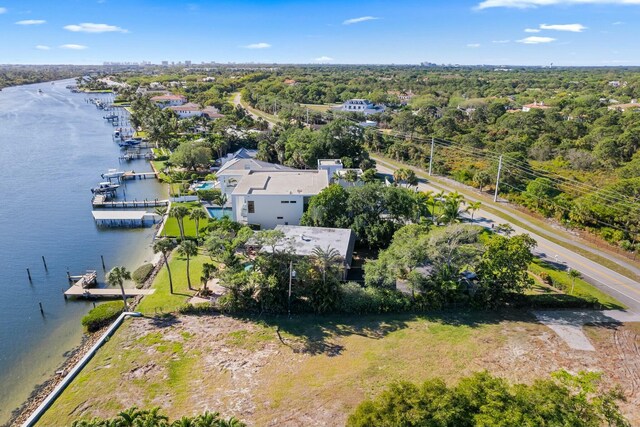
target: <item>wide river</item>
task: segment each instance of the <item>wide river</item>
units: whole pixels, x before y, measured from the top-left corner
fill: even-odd
[[[73,80],[7,88],[0,91],[0,385],[0,424],[5,423],[13,410],[27,398],[34,387],[52,375],[63,360],[66,352],[80,343],[82,335],[81,318],[91,307],[91,302],[64,300],[62,292],[68,287],[66,271],[79,275],[88,269],[99,271],[99,282],[103,287],[104,277],[100,256],[104,256],[107,269],[122,264],[131,270],[154,258],[150,246],[155,229],[99,229],[91,216],[91,188],[101,181],[100,174],[111,168],[140,171],[152,170],[145,160],[119,164],[120,149],[112,140],[114,128],[102,117],[107,114],[86,101],[89,95],[72,93],[64,88]],[[166,198],[166,190],[156,180],[128,181],[125,189],[127,199]],[[26,268],[31,270],[32,282],[28,280]],[[42,256],[46,259],[48,270],[43,267]],[[41,301],[45,314],[38,308]]]

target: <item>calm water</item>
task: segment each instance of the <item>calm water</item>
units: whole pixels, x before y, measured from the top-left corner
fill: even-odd
[[[61,292],[67,287],[66,270],[78,275],[88,269],[98,270],[100,283],[104,281],[100,255],[104,255],[108,269],[116,265],[123,265],[133,270],[143,262],[153,259],[150,246],[154,229],[97,229],[91,215],[90,188],[102,180],[99,175],[109,168],[140,171],[152,170],[144,160],[118,164],[120,149],[112,140],[113,127],[102,118],[106,113],[85,102],[87,95],[70,93],[65,87],[73,80],[9,88],[0,91],[0,289],[0,424],[5,422],[13,409],[25,400],[34,386],[52,375],[64,358],[64,353],[79,343],[82,335],[80,319],[92,305],[88,302],[64,300]],[[125,192],[127,199],[166,198],[166,189],[154,180],[128,181]],[[30,268],[33,282],[29,284],[26,268]],[[48,267],[46,272],[40,256],[45,256]],[[43,304],[44,316],[39,312],[38,302]]]

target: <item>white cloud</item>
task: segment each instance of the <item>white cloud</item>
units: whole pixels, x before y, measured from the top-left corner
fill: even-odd
[[[44,20],[36,20],[30,19],[32,20],[23,20],[15,22],[15,24],[20,25],[38,25],[46,23],[46,21]]]
[[[476,7],[476,9],[484,9],[501,7],[510,8],[518,8],[522,9],[527,8],[533,8],[542,6],[563,5],[594,4],[630,5],[640,5],[640,0],[482,0]]]
[[[316,61],[322,62],[333,61],[334,59],[334,58],[327,56],[321,56],[314,59]]]
[[[255,43],[244,46],[242,47],[249,49],[264,49],[269,48],[272,46],[268,43],[262,42],[258,43]]]
[[[97,33],[114,32],[127,33],[128,30],[116,26],[104,24],[86,23],[67,25],[63,27],[63,28],[69,31],[76,32]]]
[[[548,30],[562,31],[573,32],[581,32],[588,28],[581,24],[555,24],[551,25],[547,24],[541,24],[539,29]]]
[[[87,49],[87,46],[83,45],[75,44],[66,44],[59,46],[59,47],[63,49],[78,50],[82,50]]]
[[[493,40],[492,43],[499,44],[505,44],[510,42],[510,40],[506,39],[508,40]]]
[[[37,45],[36,44],[35,49],[42,50],[49,50],[51,49],[50,46],[44,45]]]
[[[372,20],[377,20],[381,18],[370,16],[362,16],[364,17],[353,18],[343,21],[343,25],[349,25],[353,24]]]
[[[470,43],[466,45],[467,47],[472,48],[478,48],[482,45],[478,43]]]
[[[0,14],[3,14],[7,12],[7,9],[4,7],[0,7]]]
[[[555,38],[547,37],[531,36],[523,39],[517,40],[517,42],[525,44],[535,44],[548,43],[552,42],[556,40]]]
[[[613,22],[612,25],[621,25],[625,23],[622,21],[615,21],[617,22]]]
[[[524,31],[524,32],[529,33],[538,33],[542,30],[539,29],[531,28],[526,28]]]

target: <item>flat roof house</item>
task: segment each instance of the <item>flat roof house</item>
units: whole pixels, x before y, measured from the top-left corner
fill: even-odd
[[[329,176],[327,170],[312,170],[270,171],[250,170],[240,179],[231,194],[232,208],[232,219],[238,222],[257,226],[261,228],[271,229],[279,225],[298,225],[311,197],[317,194],[329,185]]]
[[[531,110],[532,109],[547,109],[552,108],[544,104],[544,102],[533,102],[535,103],[523,105],[522,110],[523,112],[527,112]]]
[[[193,103],[188,103],[176,106],[172,106],[166,107],[173,111],[181,118],[199,117],[203,115],[202,109],[197,104]]]
[[[373,114],[381,113],[385,111],[386,107],[383,105],[376,105],[370,101],[365,99],[350,99],[343,104],[339,109],[340,111],[349,112],[361,113],[366,115]]]
[[[252,171],[269,171],[273,172],[280,171],[295,171],[295,169],[281,165],[262,161],[249,157],[247,158],[239,157],[226,162],[216,173],[220,186],[221,191],[229,197],[239,183],[241,179]],[[247,149],[244,153],[235,152],[241,156],[252,154]]]
[[[343,279],[346,279],[348,271],[351,266],[356,238],[355,235],[351,229],[316,227],[311,227],[291,225],[279,225],[274,228],[284,233],[285,238],[282,244],[274,246],[276,251],[290,249],[296,256],[311,256],[315,248],[319,247],[324,250],[331,248],[337,250],[342,259],[343,269]],[[264,252],[269,252],[273,249],[265,246],[260,249]]]

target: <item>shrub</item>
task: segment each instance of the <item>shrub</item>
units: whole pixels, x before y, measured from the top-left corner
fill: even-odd
[[[539,275],[540,279],[546,284],[551,286],[553,285],[553,281],[550,275],[547,273],[543,271],[539,273]]]
[[[410,298],[398,291],[394,290],[371,287],[362,287],[355,283],[348,283],[340,286],[340,300],[337,307],[338,312],[350,314],[359,314],[380,313],[401,312],[410,310],[412,306]]]
[[[86,328],[88,332],[95,332],[108,324],[118,316],[123,311],[123,303],[119,301],[112,301],[99,304],[86,315],[82,318],[82,325]]]
[[[136,269],[132,274],[132,278],[137,284],[141,284],[144,283],[149,276],[154,267],[152,263],[146,263]]]

